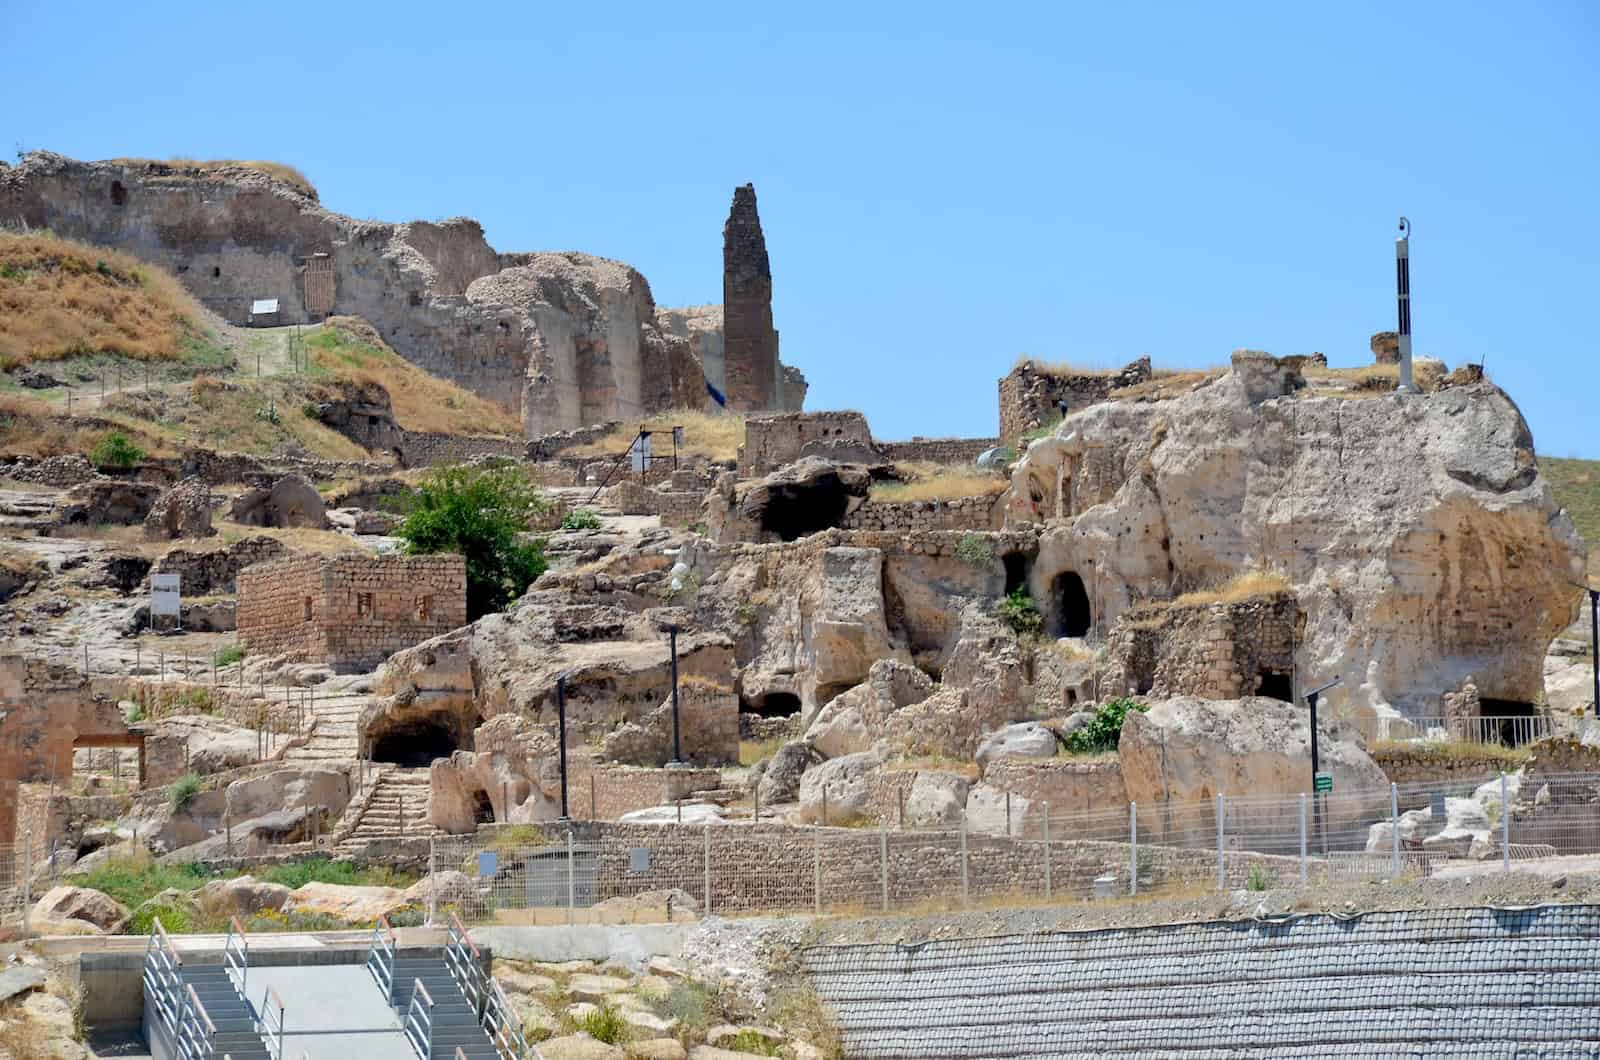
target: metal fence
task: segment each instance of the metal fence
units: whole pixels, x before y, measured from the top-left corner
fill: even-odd
[[[1512,747],[1521,747],[1551,735],[1554,729],[1550,718],[1536,715],[1499,716],[1387,718],[1371,719],[1361,723],[1368,746],[1378,741],[1427,744],[1451,742]]]
[[[969,830],[963,820],[942,828],[826,827],[743,822],[695,825],[580,822],[486,827],[474,835],[437,837],[430,847],[431,868],[463,872],[469,886],[435,899],[470,922],[552,923],[670,919],[677,913],[900,912],[1136,895],[1181,887],[1264,888],[1277,885],[1430,876],[1454,861],[1482,870],[1510,871],[1515,862],[1600,851],[1600,773],[1530,777],[1520,792],[1518,776],[1495,775],[1472,781],[1394,785],[1376,790],[1283,797],[1221,796],[1201,802],[1138,804],[1107,813],[1053,814],[1041,803],[992,832]]]

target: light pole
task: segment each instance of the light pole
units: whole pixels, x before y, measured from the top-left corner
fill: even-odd
[[[1399,375],[1397,391],[1401,393],[1414,393],[1410,303],[1409,278],[1409,238],[1411,227],[1409,220],[1403,216],[1399,220],[1400,237],[1396,241],[1397,319],[1397,330],[1399,357]]]
[[[683,765],[681,752],[678,665],[677,642],[678,626],[676,624],[668,626],[671,664],[671,690],[673,725],[673,757],[670,766],[679,767]]]
[[[1320,760],[1317,706],[1321,694],[1341,683],[1342,676],[1304,694],[1309,710],[1311,761],[1313,776],[1313,787],[1315,818],[1315,827],[1324,856],[1326,856],[1326,838],[1323,830],[1322,813],[1324,793],[1319,788]]]
[[[564,821],[569,820],[568,803],[568,774],[565,705],[565,675],[560,675],[557,680],[556,690],[557,698],[560,782],[561,786],[561,811],[560,820]]]

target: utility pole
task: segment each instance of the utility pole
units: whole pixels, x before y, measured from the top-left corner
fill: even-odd
[[[1413,369],[1409,277],[1409,236],[1411,229],[1409,220],[1403,216],[1399,220],[1400,237],[1395,242],[1397,291],[1397,325],[1399,353],[1399,379],[1397,389],[1399,393],[1415,393],[1416,389],[1413,381]]]
[[[673,757],[670,766],[683,766],[681,751],[677,639],[678,625],[668,626],[671,663],[671,689],[673,724]]]
[[[1337,677],[1330,682],[1306,693],[1305,697],[1309,710],[1311,761],[1313,773],[1313,790],[1316,800],[1314,804],[1316,821],[1315,826],[1324,856],[1327,854],[1325,834],[1323,828],[1323,807],[1326,793],[1331,791],[1331,776],[1324,778],[1320,771],[1319,732],[1317,706],[1321,694],[1342,683],[1342,677]]]
[[[560,820],[569,820],[568,795],[568,773],[565,708],[565,675],[560,675],[557,680],[556,688],[558,715],[559,760],[561,791],[561,813]]]

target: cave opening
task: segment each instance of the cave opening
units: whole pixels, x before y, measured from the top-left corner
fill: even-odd
[[[803,709],[799,696],[793,693],[780,691],[771,691],[753,699],[741,697],[740,713],[749,713],[765,718],[787,718],[798,713]]]
[[[496,818],[491,799],[486,791],[480,789],[473,794],[473,811],[475,824],[495,824]]]
[[[1023,553],[1012,552],[1002,556],[1005,574],[1005,594],[1009,595],[1026,586],[1028,574],[1028,565],[1027,558]]]
[[[111,200],[114,205],[121,206],[125,205],[127,201],[127,192],[125,187],[120,180],[114,180],[111,186]]]
[[[760,525],[763,532],[775,534],[783,541],[792,541],[839,525],[847,514],[850,496],[843,481],[835,474],[829,474],[803,485],[776,485],[761,512]]]
[[[1257,684],[1255,695],[1279,700],[1290,703],[1294,702],[1292,676],[1287,673],[1263,669],[1258,674]]]
[[[1533,742],[1548,733],[1548,723],[1534,704],[1520,701],[1483,697],[1480,701],[1480,716],[1469,721],[1478,727],[1473,735],[1478,741],[1514,747]]]
[[[1082,637],[1088,634],[1092,626],[1092,615],[1090,601],[1082,578],[1074,571],[1064,571],[1054,579],[1053,594],[1055,605],[1054,636],[1059,637]]]
[[[405,768],[426,768],[436,759],[449,757],[458,747],[456,735],[444,719],[427,718],[406,722],[386,730],[372,740],[371,761],[389,763]]]

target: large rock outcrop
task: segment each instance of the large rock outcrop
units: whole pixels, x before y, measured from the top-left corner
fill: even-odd
[[[697,407],[707,402],[706,377],[689,338],[662,329],[647,281],[637,271],[619,262],[577,253],[496,253],[477,222],[467,218],[397,224],[361,221],[326,210],[302,189],[249,166],[194,168],[178,163],[80,162],[47,152],[32,152],[17,165],[0,170],[0,226],[25,225],[119,249],[172,270],[196,296],[241,323],[253,298],[277,297],[285,322],[320,320],[331,314],[365,317],[400,355],[429,371],[519,413],[530,436],[677,407]],[[778,393],[805,389],[778,385],[775,331],[764,379],[772,400],[756,407],[775,408]]]
[[[1303,684],[1345,679],[1324,701],[1329,707],[1394,705],[1414,714],[1437,714],[1441,695],[1472,675],[1485,698],[1530,703],[1540,695],[1543,652],[1571,618],[1583,565],[1583,545],[1539,474],[1529,429],[1509,397],[1489,383],[1460,385],[1421,395],[1354,399],[1303,390],[1299,359],[1240,352],[1231,371],[1170,400],[1101,403],[1069,416],[1052,436],[1033,443],[1015,469],[1007,505],[1011,523],[1046,523],[1028,582],[1052,633],[1087,617],[1104,630],[1137,600],[1161,599],[1226,582],[1252,569],[1265,568],[1289,581],[1306,618],[1294,659]]]

